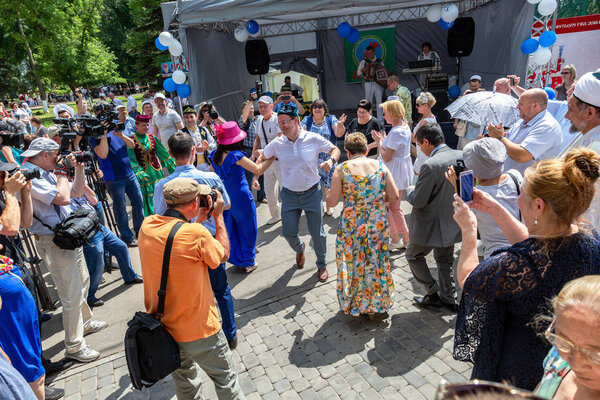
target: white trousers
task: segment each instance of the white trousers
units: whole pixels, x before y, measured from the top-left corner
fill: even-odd
[[[276,218],[280,218],[281,214],[281,207],[279,199],[281,176],[281,171],[277,159],[265,172],[263,178],[265,192],[271,217]]]
[[[83,251],[81,247],[74,250],[64,250],[57,247],[52,241],[53,235],[38,235],[36,242],[36,247],[41,258],[45,260],[49,271],[55,284],[63,309],[62,321],[65,334],[65,344],[67,353],[74,353],[86,346],[84,336],[84,327],[92,320],[92,313],[86,301],[88,292],[90,279],[83,255]]]
[[[376,113],[378,120],[383,123],[382,110],[378,107],[381,103],[382,98],[383,94],[383,87],[372,81],[364,82],[365,95],[365,99],[370,101],[374,105],[373,109]]]

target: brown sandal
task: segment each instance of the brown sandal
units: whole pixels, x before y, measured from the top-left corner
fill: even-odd
[[[256,263],[255,265],[251,267],[247,267],[245,268],[245,272],[248,274],[252,272],[257,269],[258,265]]]

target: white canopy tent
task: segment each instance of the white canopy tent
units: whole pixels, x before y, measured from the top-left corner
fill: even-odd
[[[317,58],[316,71],[323,95],[332,110],[352,108],[362,96],[360,85],[346,84],[343,71],[344,67],[343,42],[335,30],[341,22],[346,21],[360,30],[389,26],[396,27],[396,73],[407,67],[407,62],[416,58],[420,50],[420,42],[431,41],[442,58],[442,64],[449,74],[456,73],[455,61],[446,54],[446,31],[424,19],[430,4],[447,3],[439,0],[363,0],[359,1],[331,0],[180,0],[162,4],[165,29],[178,30],[188,62],[190,73],[191,101],[195,103],[227,93],[242,91],[237,94],[221,98],[215,102],[221,112],[229,119],[238,118],[241,102],[259,77],[248,75],[245,66],[244,44],[236,41],[232,33],[235,27],[253,18],[260,24],[260,36],[266,40],[272,60],[280,61],[290,69],[305,73],[302,58]],[[524,0],[462,0],[454,3],[459,4],[460,16],[472,16],[476,22],[476,39],[472,55],[463,59],[461,77],[463,81],[475,73],[482,75],[485,83],[507,73],[525,74],[527,58],[519,52],[519,43],[530,34],[534,8]],[[407,76],[402,82],[411,88],[415,86],[413,79]]]

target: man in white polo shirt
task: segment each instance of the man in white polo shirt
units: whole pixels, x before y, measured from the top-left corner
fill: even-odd
[[[152,132],[155,137],[159,137],[163,145],[168,149],[168,139],[177,132],[183,130],[184,126],[182,119],[177,112],[167,107],[166,99],[165,95],[161,93],[156,93],[154,100],[155,104],[158,109],[153,115],[152,124]]]
[[[318,153],[323,152],[329,153],[331,157],[328,161],[322,163],[320,167],[327,171],[334,167],[340,156],[340,150],[329,141],[317,134],[301,129],[297,108],[289,105],[284,105],[279,109],[277,117],[279,126],[283,134],[270,142],[265,148],[262,155],[258,158],[257,163],[268,163],[264,170],[278,158],[282,187],[281,193],[282,202],[281,213],[283,235],[296,253],[296,264],[299,269],[304,267],[305,258],[304,253],[305,245],[298,236],[298,225],[302,211],[305,212],[309,232],[311,236],[317,259],[318,277],[319,281],[323,282],[327,280],[328,274],[326,267],[326,234],[323,228],[322,219],[322,190],[319,183],[320,179],[318,172]],[[257,175],[253,180],[253,187],[258,186]]]
[[[256,137],[253,148],[253,155],[256,159],[262,154],[265,147],[282,134],[278,124],[277,115],[273,110],[273,99],[269,96],[261,96],[258,101],[258,106],[260,114],[257,118],[256,125]],[[264,187],[271,217],[267,222],[268,225],[274,224],[281,220],[281,211],[279,199],[281,176],[281,172],[278,164],[278,160],[274,160],[274,165],[265,172],[263,176],[264,182]]]

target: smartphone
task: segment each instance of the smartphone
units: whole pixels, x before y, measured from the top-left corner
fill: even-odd
[[[474,178],[472,170],[468,170],[460,173],[460,194],[461,198],[465,203],[470,204],[472,203],[473,199]]]
[[[510,81],[510,85],[513,86],[515,85],[514,77],[513,79],[511,76]]]
[[[291,97],[289,96],[282,96],[281,99],[284,100],[290,100]]]

